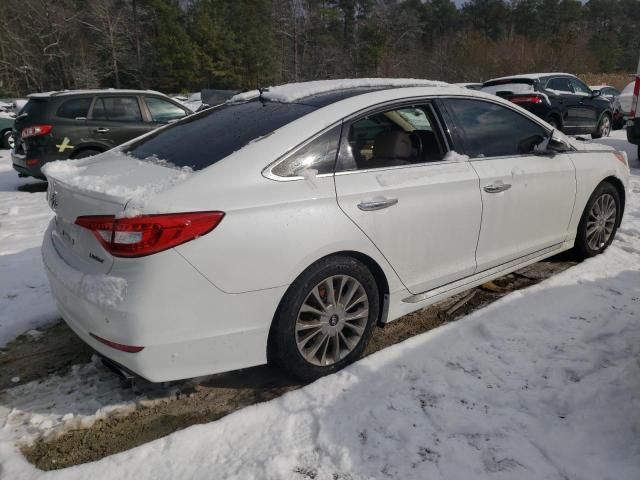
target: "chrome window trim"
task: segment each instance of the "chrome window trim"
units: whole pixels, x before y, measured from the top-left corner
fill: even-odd
[[[292,148],[262,169],[262,175],[269,180],[284,182],[304,180],[303,176],[285,177],[276,175],[272,171],[275,167],[312,141],[329,130],[339,125],[343,128],[346,124],[380,111],[384,111],[390,107],[398,107],[414,105],[418,102],[424,102],[431,110],[440,131],[446,149],[445,155],[453,149],[445,135],[445,125],[440,119],[431,102],[435,100],[460,99],[473,100],[495,104],[511,111],[527,119],[540,127],[548,134],[552,131],[540,123],[538,117],[526,115],[511,107],[499,101],[471,94],[451,95],[435,95],[408,97],[399,99],[389,100],[365,107],[344,117],[318,132]],[[335,171],[331,173],[318,174],[317,179],[337,175],[343,175],[357,173],[366,173],[376,171],[385,171],[419,167],[433,165],[449,164],[454,162],[442,160],[432,162],[357,170]],[[529,156],[529,154],[513,155],[469,158],[468,162]],[[340,146],[338,144],[338,156]]]

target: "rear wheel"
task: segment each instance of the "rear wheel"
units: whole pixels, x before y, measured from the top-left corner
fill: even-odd
[[[558,120],[556,119],[558,118],[551,116],[553,117],[549,117],[546,121],[555,129],[558,130],[560,129],[560,125]]]
[[[85,149],[78,152],[71,157],[71,158],[75,159],[79,159],[86,158],[103,153],[101,150],[95,149]]]
[[[603,252],[613,241],[619,223],[621,212],[621,204],[618,192],[611,183],[605,182],[599,185],[591,196],[585,208],[579,225],[575,245],[575,249],[581,258],[591,257]]]
[[[602,117],[595,131],[591,133],[591,138],[595,139],[603,137],[607,137],[610,135],[612,123],[611,125],[611,118],[608,114],[602,115]]]
[[[5,130],[2,134],[0,140],[2,148],[6,149],[11,148],[12,148],[11,141],[12,131],[10,130]]]
[[[350,257],[339,255],[321,260],[310,267],[293,283],[283,298],[276,314],[270,337],[270,360],[294,376],[306,381],[312,380],[339,370],[359,358],[365,349],[379,316],[379,292],[373,275],[362,263]]]

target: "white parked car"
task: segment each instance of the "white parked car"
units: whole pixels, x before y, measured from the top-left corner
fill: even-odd
[[[432,81],[361,79],[286,85],[235,97],[233,101],[194,115],[90,159],[47,164],[48,200],[56,215],[44,237],[43,256],[54,297],[66,322],[90,347],[127,370],[152,381],[165,381],[220,372],[271,362],[306,380],[343,368],[361,355],[374,328],[425,306],[572,247],[583,257],[597,255],[610,245],[622,217],[629,172],[626,156],[608,147],[571,140],[529,112],[499,97]]]

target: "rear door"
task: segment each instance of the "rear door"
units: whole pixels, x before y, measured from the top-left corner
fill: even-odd
[[[429,102],[424,101],[411,104],[400,104],[369,112],[344,124],[335,180],[338,203],[347,216],[364,232],[386,258],[411,293],[421,293],[472,274],[475,269],[475,255],[482,209],[477,175],[467,161],[456,161],[445,156],[449,149],[448,143],[442,133],[437,115]]]
[[[110,148],[114,147],[143,134],[155,128],[153,124],[144,118],[140,98],[135,95],[110,95],[106,96],[100,95],[95,98],[90,116],[86,123],[89,130],[90,137]]]
[[[547,94],[553,97],[562,112],[563,131],[570,133],[580,133],[585,127],[585,113],[581,103],[582,97],[575,94],[570,77],[555,77],[548,80],[546,86]]]
[[[567,237],[575,197],[576,185],[574,167],[568,154],[543,155],[534,153],[535,146],[549,134],[542,126],[520,113],[501,104],[479,99],[446,99],[444,103],[450,116],[450,128],[459,133],[456,149],[462,150],[471,157],[470,164],[479,175],[482,200],[482,225],[476,253],[477,271],[484,271],[546,249],[558,248]]]

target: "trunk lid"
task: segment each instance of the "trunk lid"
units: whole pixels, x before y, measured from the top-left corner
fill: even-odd
[[[130,203],[138,210],[143,209],[146,201],[152,196],[186,178],[190,173],[147,161],[142,161],[129,157],[116,149],[88,159],[53,162],[45,166],[44,172],[49,182],[47,197],[49,205],[55,213],[55,227],[52,232],[53,241],[57,251],[69,265],[76,269],[89,274],[108,273],[113,264],[114,258],[102,245],[91,231],[75,224],[76,219],[81,216],[98,215],[131,216],[126,207]]]

